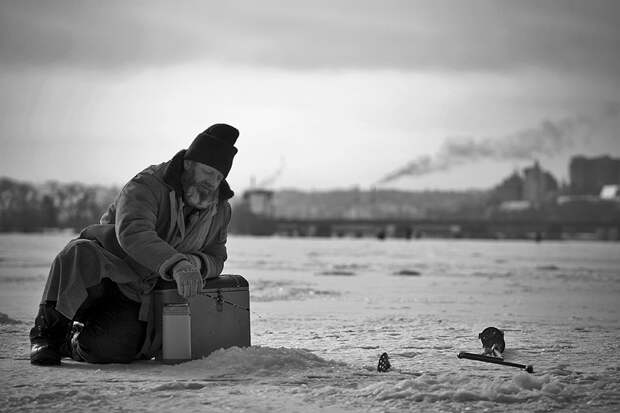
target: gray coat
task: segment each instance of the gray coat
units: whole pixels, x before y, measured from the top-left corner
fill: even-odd
[[[184,151],[179,151],[171,161],[150,167],[139,173],[125,185],[114,202],[104,214],[98,224],[87,227],[80,234],[80,240],[91,240],[99,251],[100,278],[106,277],[118,283],[120,289],[128,297],[141,303],[140,320],[150,322],[147,331],[147,338],[142,352],[147,358],[154,353],[158,344],[153,335],[151,300],[153,288],[160,278],[171,280],[171,268],[188,253],[196,254],[202,261],[202,278],[214,278],[221,274],[226,256],[227,227],[231,216],[229,199],[234,195],[225,179],[220,185],[216,211],[196,213],[184,219],[181,180]]]

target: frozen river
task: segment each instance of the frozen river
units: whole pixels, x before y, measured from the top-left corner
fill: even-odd
[[[87,365],[68,361],[59,368],[39,368],[29,365],[27,336],[51,261],[72,234],[0,235],[0,349],[0,409],[55,411],[101,410],[166,411],[177,408],[181,411],[233,410],[242,411],[514,411],[581,410],[618,411],[620,401],[620,243],[439,240],[310,239],[230,237],[226,273],[242,274],[250,283],[253,348],[221,350],[204,359],[168,366],[146,361],[129,365]],[[490,325],[505,331],[507,361],[534,365],[534,375],[512,368],[456,359],[458,351],[481,352],[477,334]],[[393,368],[389,373],[376,373],[377,358],[383,351],[390,355]]]

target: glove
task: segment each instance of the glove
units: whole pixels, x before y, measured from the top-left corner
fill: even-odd
[[[198,255],[192,254],[185,254],[186,257],[189,262],[192,263],[200,272],[202,269],[202,264],[203,264],[201,259]]]
[[[192,297],[198,294],[202,287],[202,277],[199,270],[191,263],[187,260],[182,260],[173,267],[173,278],[177,284],[178,293],[185,298]]]

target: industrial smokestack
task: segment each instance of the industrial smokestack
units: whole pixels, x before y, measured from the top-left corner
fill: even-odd
[[[435,156],[421,156],[388,174],[378,181],[377,184],[384,184],[406,176],[420,176],[439,171],[444,171],[463,164],[484,160],[528,160],[542,156],[551,156],[574,146],[579,143],[587,142],[597,124],[611,118],[617,118],[620,113],[620,104],[610,104],[599,114],[595,116],[573,116],[554,121],[550,120],[545,120],[535,127],[518,131],[508,135],[493,138],[453,137],[448,137]]]

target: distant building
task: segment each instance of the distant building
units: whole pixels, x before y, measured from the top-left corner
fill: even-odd
[[[582,155],[571,158],[569,169],[571,192],[576,195],[599,195],[604,185],[620,185],[620,159],[607,156],[602,156],[594,158],[587,158]]]
[[[499,185],[494,188],[493,192],[494,198],[500,203],[511,201],[518,201],[523,199],[523,189],[524,183],[523,178],[519,174],[517,170],[513,174],[503,180]]]
[[[270,217],[274,215],[273,191],[262,189],[251,189],[244,192],[243,197],[244,201],[248,204],[250,212],[256,215],[265,216]]]
[[[530,202],[533,207],[537,208],[546,202],[550,201],[556,197],[558,190],[558,183],[551,173],[542,169],[537,161],[536,161],[532,167],[524,168],[523,199]]]
[[[360,205],[354,205],[349,208],[342,214],[345,219],[369,219],[373,218],[372,205],[367,205],[364,204]]]

